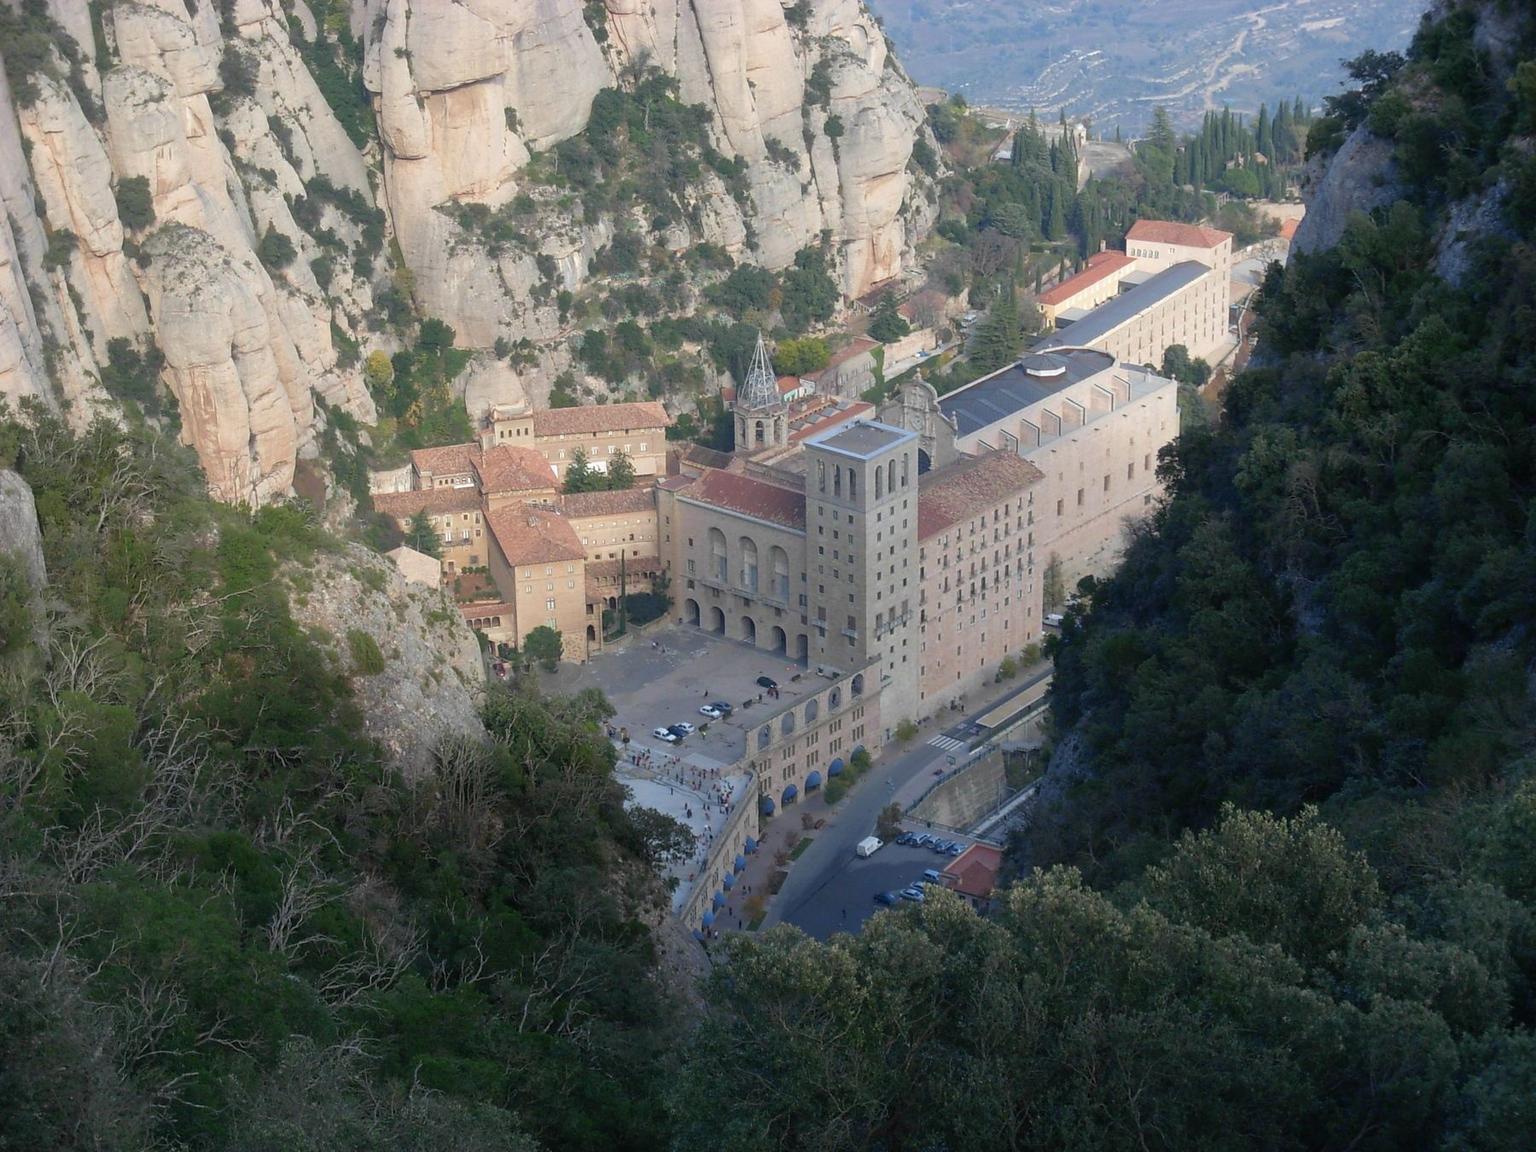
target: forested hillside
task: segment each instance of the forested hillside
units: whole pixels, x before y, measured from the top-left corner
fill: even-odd
[[[678,836],[664,818],[643,825],[626,815],[599,720],[609,713],[600,696],[549,700],[499,687],[482,707],[489,741],[444,740],[408,781],[391,772],[362,728],[363,679],[446,672],[397,660],[403,637],[300,629],[292,610],[326,564],[353,565],[365,597],[398,596],[389,567],[324,535],[301,504],[242,512],[210,502],[191,454],[160,438],[96,424],[77,439],[52,417],[33,412],[30,426],[0,421],[0,479],[12,465],[33,490],[49,582],[39,599],[8,538],[0,555],[0,1149],[394,1150],[661,1147],[665,1127],[658,1076],[680,1019],[655,967],[665,896],[650,865]]]
[[[730,1091],[737,1102],[722,1138],[700,1119],[682,1130],[693,1148],[1525,1149],[1536,1126],[1536,774],[1532,759],[1536,592],[1536,209],[1536,25],[1527,7],[1489,2],[1445,4],[1403,59],[1368,61],[1369,89],[1334,105],[1314,139],[1334,148],[1355,128],[1384,140],[1389,168],[1352,173],[1356,187],[1397,189],[1395,204],[1351,220],[1341,244],[1271,271],[1262,292],[1258,361],[1232,384],[1219,422],[1184,435],[1161,463],[1171,491],[1114,578],[1082,589],[1055,650],[1055,757],[1033,825],[1011,845],[1017,881],[990,920],[947,900],[881,917],[859,937],[820,944],[786,933],[735,942],[680,1101],[685,1120]]]

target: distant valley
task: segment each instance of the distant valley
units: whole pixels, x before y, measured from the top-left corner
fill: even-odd
[[[1256,110],[1260,102],[1298,94],[1312,104],[1337,89],[1342,76],[1341,62],[1368,48],[1401,50],[1419,21],[1424,0],[1287,0],[1269,5],[1246,0],[1193,0],[1183,3],[1135,3],[1130,0],[1059,0],[1053,3],[1022,4],[1009,0],[869,0],[917,82],[963,93],[972,103],[1085,117],[1107,131],[1117,126],[1132,136],[1149,124],[1153,106],[1165,105],[1180,126],[1192,126],[1208,108]]]

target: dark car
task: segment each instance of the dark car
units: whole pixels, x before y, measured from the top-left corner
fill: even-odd
[[[778,686],[777,682],[769,676],[764,675],[759,677],[755,680],[757,685],[767,690],[776,690]]]
[[[895,892],[885,891],[886,892],[877,893],[874,897],[875,902],[888,906],[893,906],[897,904],[900,898]]]
[[[916,834],[909,832],[904,832],[894,841],[899,845],[913,845],[916,840]]]
[[[734,709],[732,705],[723,701],[711,701],[710,705],[722,719],[728,717],[733,713]]]
[[[691,734],[691,730],[680,723],[667,726],[667,731],[671,732],[679,741]]]

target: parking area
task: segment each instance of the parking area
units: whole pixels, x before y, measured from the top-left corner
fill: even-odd
[[[865,859],[850,854],[847,864],[831,875],[822,890],[788,917],[788,921],[815,938],[824,939],[840,931],[856,932],[867,919],[885,907],[876,901],[877,894],[888,892],[898,893],[922,878],[925,870],[941,872],[953,862],[951,858],[925,848],[891,843]],[[908,902],[898,897],[897,907]]]
[[[676,626],[649,634],[620,650],[607,650],[580,667],[563,666],[557,677],[545,682],[552,691],[570,693],[589,686],[601,689],[616,709],[613,725],[627,730],[633,746],[669,753],[702,766],[728,766],[742,758],[746,745],[745,729],[759,714],[794,700],[825,683],[779,656],[692,627]],[[685,721],[700,730],[674,745],[652,736],[654,729]],[[736,710],[726,721],[710,720],[699,713],[700,706],[712,701],[726,701]],[[777,681],[780,697],[774,700],[756,681],[762,675]]]

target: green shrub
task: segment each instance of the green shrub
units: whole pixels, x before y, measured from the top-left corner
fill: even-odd
[[[120,180],[114,192],[119,218],[124,226],[133,231],[142,231],[154,223],[155,217],[153,199],[147,177],[135,176]]]
[[[276,230],[274,226],[269,225],[257,248],[257,255],[262,264],[270,271],[277,272],[290,266],[297,257],[297,251],[291,240],[284,234]]]
[[[350,629],[347,634],[348,645],[352,658],[354,673],[364,676],[375,676],[384,672],[386,666],[383,654],[374,638],[368,633],[359,629]]]

